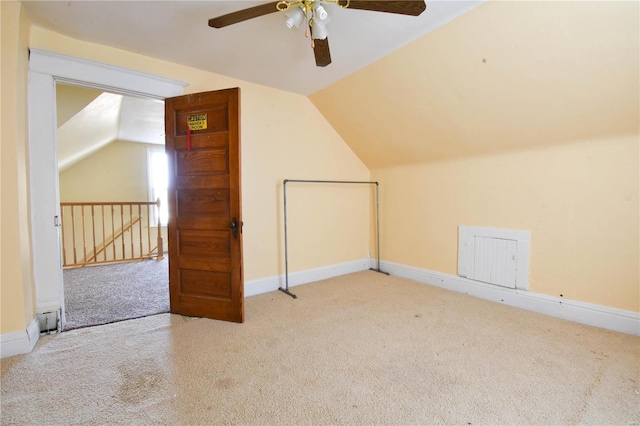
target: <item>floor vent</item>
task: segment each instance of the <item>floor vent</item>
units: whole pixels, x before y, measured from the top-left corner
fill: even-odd
[[[44,333],[49,334],[53,332],[57,332],[61,331],[60,322],[60,310],[38,313],[36,317],[37,317],[40,333]]]
[[[469,279],[511,288],[528,289],[530,231],[476,227],[460,225],[459,230],[458,259],[458,275]]]

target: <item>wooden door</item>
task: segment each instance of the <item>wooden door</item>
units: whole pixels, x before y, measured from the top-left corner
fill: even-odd
[[[242,217],[241,213],[239,88],[195,94],[166,99],[165,104],[166,147],[169,169],[169,187],[168,191],[169,217],[168,227],[170,308],[172,313],[237,322],[244,322],[244,302],[242,248]]]

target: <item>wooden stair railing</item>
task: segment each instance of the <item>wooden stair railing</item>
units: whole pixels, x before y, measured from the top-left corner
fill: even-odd
[[[120,230],[116,235],[111,237],[108,242],[104,243],[102,248],[101,248],[87,259],[85,263],[91,263],[100,254],[107,249],[106,248],[114,244],[116,240],[120,237],[126,232],[130,230],[136,224],[141,222],[141,217],[136,217],[133,221],[129,223],[126,227]]]
[[[162,229],[159,218],[160,214],[160,200],[153,202],[86,202],[60,203],[61,209],[63,268],[79,267],[88,265],[139,260],[151,258],[164,259]],[[154,206],[157,225],[151,225],[151,208]],[[155,240],[156,245],[152,247],[152,229],[156,232]]]

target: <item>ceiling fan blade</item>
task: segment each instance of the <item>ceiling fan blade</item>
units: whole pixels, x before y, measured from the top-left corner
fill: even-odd
[[[324,39],[318,39],[314,40],[314,54],[317,67],[325,67],[331,63],[331,58],[328,40],[328,37]]]
[[[397,0],[399,1],[392,0],[388,1],[384,0],[351,0],[347,2],[347,0],[340,0],[339,4],[350,9],[356,9],[381,12],[400,14],[414,16],[419,16],[426,8],[426,3],[422,0]]]
[[[208,20],[208,24],[210,27],[221,28],[247,20],[265,15],[279,11],[275,6],[279,3],[276,1],[265,4],[252,7],[234,12],[214,18]]]

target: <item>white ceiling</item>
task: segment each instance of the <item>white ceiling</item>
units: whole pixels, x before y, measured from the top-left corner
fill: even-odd
[[[124,96],[121,106],[118,133],[118,139],[122,141],[127,141],[165,145],[164,101]]]
[[[345,10],[332,5],[332,19],[329,25],[329,41],[333,63],[324,68],[316,67],[309,39],[304,38],[304,29],[289,30],[285,25],[285,16],[278,12],[220,29],[209,28],[207,19],[267,2],[261,1],[68,1],[23,1],[33,24],[74,38],[110,46],[260,84],[306,95],[313,93],[373,62],[481,4],[485,1],[427,0],[427,10],[417,17],[356,10]]]

